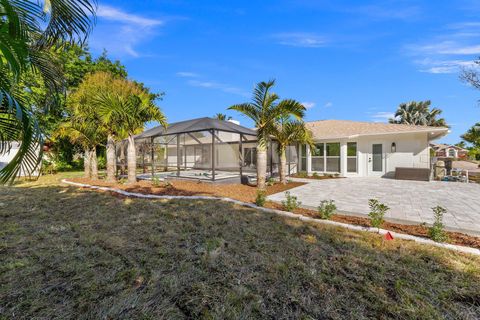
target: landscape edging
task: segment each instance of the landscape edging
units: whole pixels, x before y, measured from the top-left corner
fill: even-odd
[[[328,220],[318,219],[290,212],[274,209],[256,206],[255,204],[224,197],[202,196],[183,196],[161,195],[147,194],[124,191],[124,190],[114,188],[92,185],[69,181],[66,179],[62,179],[62,182],[70,185],[87,188],[95,189],[105,191],[114,192],[125,196],[132,197],[152,199],[164,199],[168,200],[181,199],[214,200],[218,200],[232,203],[243,206],[248,207],[291,218],[295,218],[307,222],[311,222],[325,224],[342,227],[350,230],[363,231],[377,233],[384,235],[389,232],[395,238],[414,241],[419,243],[432,245],[438,247],[456,251],[480,256],[480,249],[456,245],[452,244],[435,242],[436,241],[415,236],[382,229],[354,225]]]

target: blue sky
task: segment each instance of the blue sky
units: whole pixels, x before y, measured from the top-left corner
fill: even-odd
[[[454,143],[460,140],[459,136],[479,120],[480,110],[478,103],[480,93],[458,80],[460,68],[471,66],[474,59],[480,56],[480,1],[461,0],[451,1],[339,1],[305,0],[251,1],[104,1],[100,0],[97,25],[90,39],[90,48],[98,55],[105,47],[112,58],[119,59],[126,65],[131,77],[144,83],[155,91],[165,91],[165,97],[159,104],[170,122],[205,116],[212,116],[218,112],[226,113],[248,126],[253,125],[247,119],[226,109],[229,105],[248,101],[255,83],[273,78],[277,80],[276,92],[283,98],[294,98],[304,103],[308,108],[306,120],[341,119],[364,121],[386,121],[401,102],[432,99],[432,104],[444,111],[443,115],[452,127],[451,132],[443,141]]]

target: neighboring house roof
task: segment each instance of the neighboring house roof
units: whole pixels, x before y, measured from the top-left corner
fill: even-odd
[[[467,152],[469,151],[465,149],[454,145],[440,144],[433,144],[432,142],[431,147],[436,151],[445,150],[451,148],[461,151],[463,151]]]
[[[145,131],[134,138],[138,139],[159,136],[203,131],[214,130],[249,135],[256,135],[255,131],[232,122],[205,117],[195,119],[172,123],[168,125],[167,129],[165,129],[161,126],[156,127]]]
[[[329,139],[352,138],[360,136],[369,136],[391,134],[397,134],[410,133],[425,132],[429,134],[429,139],[435,139],[448,133],[449,129],[445,127],[435,127],[385,123],[367,122],[360,122],[344,120],[319,120],[321,121],[306,122],[306,126],[311,130],[315,139]]]

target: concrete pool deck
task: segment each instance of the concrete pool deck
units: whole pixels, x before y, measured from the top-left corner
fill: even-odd
[[[388,221],[410,224],[433,223],[433,214],[431,208],[440,205],[448,210],[444,217],[444,224],[448,230],[457,231],[480,236],[480,185],[472,183],[406,181],[400,180],[377,178],[344,178],[342,179],[314,180],[310,179],[295,179],[309,183],[289,190],[292,195],[297,196],[303,207],[316,209],[321,200],[335,200],[339,212],[341,213],[366,217],[369,212],[368,199],[375,198],[386,204],[391,208],[385,216]],[[268,196],[269,200],[279,202],[285,199],[284,192]]]

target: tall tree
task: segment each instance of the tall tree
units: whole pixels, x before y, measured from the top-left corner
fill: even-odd
[[[105,137],[105,132],[99,129],[99,123],[90,117],[83,117],[80,115],[76,115],[71,117],[68,121],[63,122],[55,132],[54,136],[66,138],[75,144],[79,144],[84,150],[84,174],[85,178],[98,179],[98,171],[96,149],[98,145],[104,141]]]
[[[444,118],[438,118],[442,112],[442,110],[435,108],[430,109],[431,104],[430,100],[417,102],[415,101],[400,104],[398,108],[395,113],[394,118],[388,120],[391,123],[401,124],[418,125],[427,126],[444,127],[448,127]]]
[[[257,131],[257,185],[259,189],[265,189],[266,172],[267,164],[267,147],[270,140],[270,136],[274,130],[280,119],[291,116],[298,119],[302,119],[305,113],[305,108],[301,103],[291,99],[287,99],[279,101],[279,96],[271,91],[272,87],[276,84],[274,80],[269,80],[271,81],[258,83],[254,89],[252,101],[231,106],[229,110],[235,110],[252,119],[255,124]]]
[[[214,119],[221,120],[230,120],[233,118],[230,116],[225,115],[227,114],[220,113],[216,113]]]
[[[90,0],[53,0],[33,2],[28,1],[0,0],[0,154],[9,151],[11,147],[10,140],[21,140],[20,149],[10,163],[0,171],[0,183],[12,182],[21,169],[31,172],[40,164],[43,136],[30,110],[21,97],[22,88],[17,87],[23,73],[32,69],[41,75],[46,85],[52,93],[64,90],[64,81],[55,59],[50,53],[52,46],[62,50],[66,43],[83,42],[91,29],[95,16],[95,3]]]
[[[278,145],[278,152],[280,160],[280,181],[282,184],[286,184],[286,167],[287,169],[286,160],[286,150],[290,145],[299,143],[313,145],[313,138],[311,133],[306,127],[303,121],[294,120],[290,119],[283,119],[280,123],[274,126],[272,133],[273,138],[277,141]]]
[[[139,87],[135,82],[126,82],[118,85],[124,87],[124,90],[118,91],[114,90],[101,92],[97,95],[96,104],[103,123],[116,123],[115,128],[117,132],[122,132],[126,134],[128,140],[127,151],[128,183],[136,183],[136,152],[134,135],[142,131],[146,122],[155,121],[159,122],[162,126],[167,127],[166,117],[156,105],[155,100],[156,95],[151,94],[144,88]]]
[[[480,148],[480,121],[473,126],[464,134],[460,137],[466,142],[471,143],[474,147],[479,148]]]

